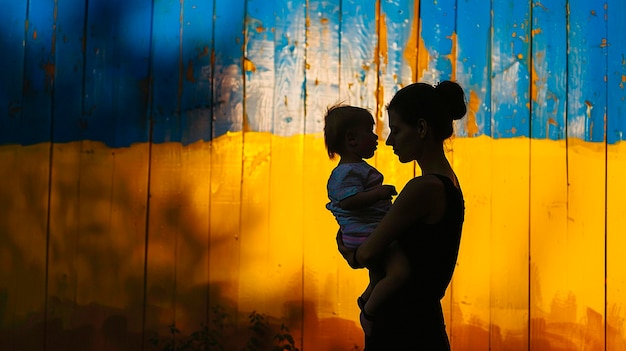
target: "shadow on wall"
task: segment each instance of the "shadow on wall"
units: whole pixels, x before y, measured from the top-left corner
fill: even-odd
[[[145,258],[147,181],[145,145],[113,150],[87,142],[55,145],[51,184],[48,180],[49,144],[0,147],[0,177],[5,180],[0,186],[0,350],[38,350],[45,344],[47,350],[140,350],[142,339],[147,349],[162,350],[173,342],[182,345],[191,340],[214,340],[229,350],[241,350],[254,336],[266,347],[274,346],[273,336],[290,334],[298,348],[329,350],[360,349],[362,334],[354,318],[320,317],[320,305],[327,296],[315,294],[319,301],[298,300],[300,290],[284,292],[278,302],[267,303],[278,296],[261,292],[266,286],[239,282],[251,277],[240,272],[263,272],[262,268],[246,271],[256,258],[257,242],[267,243],[253,229],[241,238],[236,228],[209,227],[209,186],[205,156],[175,151],[173,159],[168,159],[171,147],[153,157],[147,272]],[[588,309],[585,316],[576,316],[578,306],[574,295],[552,296],[552,305],[542,318],[532,320],[532,350],[565,350],[583,346],[593,349],[604,342],[602,314]],[[453,305],[451,331],[452,343],[459,349],[482,349],[486,342],[504,349],[520,349],[526,345],[528,330],[512,331],[463,315],[458,305]],[[607,338],[615,345],[624,345],[623,331],[608,327]],[[302,270],[277,276],[302,284]],[[213,207],[214,216],[227,217],[228,213]],[[242,245],[238,236],[253,253],[241,254]],[[607,311],[609,324],[620,313]],[[47,224],[50,228],[49,243],[46,239]],[[263,309],[270,305],[275,309],[270,313]],[[50,248],[46,263],[46,244]],[[312,281],[307,288],[317,289]],[[150,341],[155,338],[159,341],[156,346]],[[250,217],[259,217],[253,210]]]

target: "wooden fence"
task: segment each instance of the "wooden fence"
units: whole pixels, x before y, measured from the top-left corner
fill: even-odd
[[[360,350],[363,344],[355,299],[366,284],[367,272],[351,270],[338,254],[334,243],[335,221],[326,209],[325,182],[335,163],[327,159],[321,135],[325,107],[340,101],[366,107],[377,117],[377,132],[382,140],[387,136],[385,105],[399,88],[414,81],[456,80],[465,88],[470,110],[447,145],[449,157],[461,181],[466,200],[466,219],[457,270],[443,302],[453,350],[626,350],[626,188],[622,179],[626,171],[626,25],[624,0],[485,1],[481,0],[394,1],[338,0],[10,0],[0,5],[0,108],[0,350],[180,350],[212,341],[211,350],[270,349],[281,341],[305,351]],[[389,148],[381,147],[371,160],[398,189],[420,171],[415,165],[400,165]]]

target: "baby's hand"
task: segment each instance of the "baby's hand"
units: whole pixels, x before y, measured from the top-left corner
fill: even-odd
[[[397,192],[394,185],[382,185],[377,188],[379,192],[381,199],[389,199],[393,196],[397,195]]]

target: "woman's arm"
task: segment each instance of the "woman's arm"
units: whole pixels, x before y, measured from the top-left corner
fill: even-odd
[[[369,265],[375,258],[386,250],[389,245],[419,221],[427,223],[433,223],[439,220],[443,214],[445,204],[444,187],[443,183],[435,176],[425,176],[412,179],[399,194],[390,210],[369,237],[356,251],[354,255],[355,261],[353,266]]]

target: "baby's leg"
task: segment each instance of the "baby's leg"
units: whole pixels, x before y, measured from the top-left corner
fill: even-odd
[[[391,297],[393,293],[399,289],[409,279],[410,273],[410,268],[408,260],[401,248],[394,242],[388,250],[385,269],[385,275],[375,284],[369,283],[373,286],[369,297],[363,309],[366,315],[373,316],[381,304],[386,300]]]

